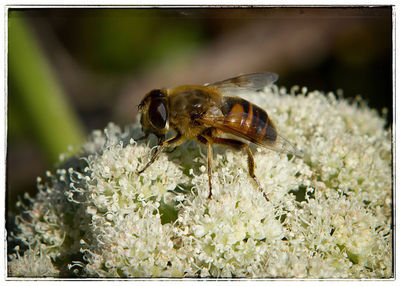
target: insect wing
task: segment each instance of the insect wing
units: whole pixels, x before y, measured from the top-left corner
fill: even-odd
[[[256,144],[257,145],[276,151],[282,153],[294,155],[298,157],[303,157],[302,153],[292,144],[285,138],[278,134],[273,138],[269,138],[268,136],[263,137],[262,139],[250,134],[245,133],[242,128],[231,125],[226,124],[226,117],[220,116],[207,115],[200,119],[199,118],[199,122],[205,125],[216,128],[221,131],[225,133],[234,135]],[[239,118],[243,118],[243,115],[239,112],[232,117]]]
[[[279,77],[277,74],[268,72],[266,73],[256,73],[243,75],[220,81],[207,85],[220,89],[224,93],[228,93],[246,91],[257,91],[261,90],[267,86],[272,84],[277,81]]]

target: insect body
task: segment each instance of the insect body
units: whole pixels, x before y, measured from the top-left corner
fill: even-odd
[[[146,170],[156,159],[162,150],[166,147],[179,145],[187,139],[193,139],[208,146],[209,199],[212,195],[211,173],[212,167],[212,144],[226,145],[237,150],[245,150],[248,158],[248,169],[250,177],[254,180],[261,192],[262,188],[254,173],[255,166],[253,155],[248,144],[239,139],[243,139],[276,151],[294,155],[300,154],[291,143],[279,135],[275,126],[265,111],[261,108],[235,95],[241,92],[259,90],[276,81],[278,77],[275,73],[256,73],[241,76],[202,86],[193,85],[181,86],[170,89],[155,89],[147,93],[139,105],[142,129],[145,134],[143,138],[147,138],[152,132],[158,139],[158,148],[149,161],[138,174]],[[176,132],[174,136],[166,140],[166,133],[170,128]],[[231,134],[235,138],[226,138]]]

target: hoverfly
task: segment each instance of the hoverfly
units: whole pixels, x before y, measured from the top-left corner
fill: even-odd
[[[141,121],[142,130],[145,134],[141,139],[146,139],[151,133],[158,137],[158,147],[147,164],[137,174],[144,172],[157,158],[161,151],[166,147],[176,147],[188,139],[194,139],[208,147],[208,162],[207,167],[209,182],[209,199],[212,195],[212,185],[211,181],[212,165],[212,144],[225,145],[237,150],[244,150],[247,154],[249,175],[257,185],[260,191],[264,191],[254,172],[255,166],[253,155],[248,144],[239,139],[243,139],[256,144],[280,152],[300,156],[296,148],[287,140],[278,134],[276,127],[264,110],[256,105],[235,95],[241,92],[250,91],[258,91],[278,80],[278,75],[274,73],[255,73],[236,77],[206,85],[189,85],[181,86],[170,89],[154,89],[145,95],[138,107],[141,114]],[[174,136],[166,140],[166,132],[171,129],[176,132]],[[233,135],[234,139],[226,137]]]

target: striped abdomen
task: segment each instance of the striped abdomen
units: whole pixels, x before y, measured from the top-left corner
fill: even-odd
[[[223,105],[221,109],[225,117],[224,121],[224,125],[238,131],[242,134],[250,138],[257,140],[269,142],[276,142],[277,134],[275,126],[269,118],[266,112],[261,108],[239,97],[225,97]]]

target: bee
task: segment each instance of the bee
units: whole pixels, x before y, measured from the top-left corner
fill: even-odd
[[[275,125],[263,109],[238,96],[241,92],[252,91],[258,91],[278,80],[278,75],[274,73],[252,73],[205,85],[186,85],[168,89],[154,89],[147,93],[138,106],[141,117],[140,121],[144,135],[141,139],[147,138],[150,134],[154,134],[158,139],[157,148],[149,161],[137,174],[144,172],[157,158],[166,147],[175,147],[181,144],[186,140],[193,139],[208,147],[207,155],[208,159],[207,165],[209,190],[208,199],[212,197],[212,145],[216,144],[228,146],[236,150],[243,150],[247,153],[248,173],[263,194],[267,198],[259,181],[255,175],[255,166],[253,154],[247,142],[251,142],[257,145],[280,152],[297,156],[301,156],[298,150],[287,140],[278,134]],[[171,138],[166,139],[166,132],[171,129],[176,132]]]

